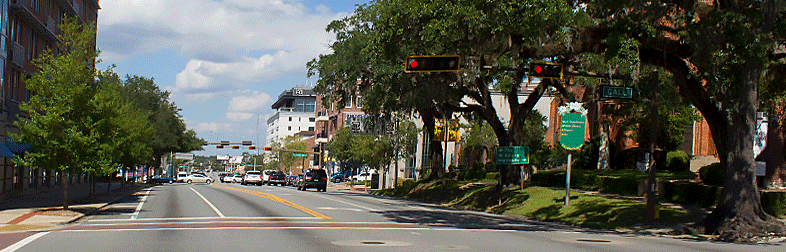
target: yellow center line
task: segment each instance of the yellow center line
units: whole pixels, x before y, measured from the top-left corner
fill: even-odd
[[[284,199],[271,194],[250,190],[222,186],[213,184],[215,186],[228,189],[242,192],[262,197],[294,208],[302,211],[315,217],[328,220],[331,220],[332,218],[328,216],[322,214]]]

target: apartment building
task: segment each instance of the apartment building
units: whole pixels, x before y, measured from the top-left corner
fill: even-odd
[[[19,104],[28,101],[32,94],[25,86],[25,79],[38,70],[31,62],[47,49],[55,48],[60,41],[57,37],[60,33],[58,26],[66,16],[75,16],[85,24],[96,24],[99,8],[99,0],[0,0],[0,48],[0,69],[4,70],[0,78],[0,162],[0,199],[8,197],[15,192],[34,190],[42,190],[52,187],[58,187],[63,183],[61,174],[51,170],[35,169],[19,166],[13,163],[13,155],[24,155],[28,145],[15,143],[9,139],[9,133],[17,133],[19,129],[14,124],[20,114]],[[86,176],[73,176],[71,183],[81,183],[86,181]]]

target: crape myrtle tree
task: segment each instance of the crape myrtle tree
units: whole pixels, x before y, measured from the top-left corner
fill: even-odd
[[[407,74],[403,72],[406,55],[450,55],[474,56],[487,65],[518,68],[524,66],[532,59],[542,60],[546,58],[528,54],[515,45],[529,43],[536,44],[563,40],[567,30],[562,28],[574,23],[574,11],[563,1],[496,1],[476,0],[458,1],[442,0],[422,1],[408,0],[403,1],[376,1],[368,5],[359,6],[352,16],[330,23],[327,30],[337,34],[337,41],[332,44],[333,53],[319,57],[308,64],[310,74],[318,74],[320,79],[315,90],[335,99],[326,102],[346,100],[357,92],[364,96],[364,110],[370,113],[395,111],[416,112],[424,123],[428,139],[433,139],[434,118],[450,117],[454,112],[461,113],[473,112],[488,122],[494,130],[499,146],[524,145],[528,142],[522,127],[507,127],[492,104],[491,89],[502,91],[510,108],[509,125],[523,125],[536,103],[550,86],[566,93],[560,82],[547,80],[541,82],[523,102],[518,95],[522,81],[526,76],[521,72],[477,71],[454,73],[437,73]],[[443,176],[444,168],[441,144],[430,144],[432,174]],[[508,166],[501,166],[500,187],[515,182],[510,175],[518,171]]]

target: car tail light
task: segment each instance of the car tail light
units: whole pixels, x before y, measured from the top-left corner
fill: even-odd
[[[307,176],[303,178],[307,181],[312,181],[312,177],[308,176]]]

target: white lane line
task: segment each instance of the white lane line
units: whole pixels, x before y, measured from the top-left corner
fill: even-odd
[[[312,195],[323,198],[329,200],[334,201],[345,204],[360,208],[370,211],[375,212],[381,211],[376,209],[375,209],[347,202],[335,199],[328,198],[324,196],[317,194],[306,194],[308,195]]]
[[[12,252],[17,250],[28,244],[41,237],[51,232],[46,231],[48,232],[43,232],[37,233],[26,238],[2,250],[0,250],[0,252]]]
[[[363,211],[363,210],[355,208],[345,208],[327,207],[319,207],[316,209],[325,210],[329,210],[346,211],[352,211],[359,212]]]
[[[207,199],[194,189],[190,187],[189,189],[190,189],[198,195],[204,202],[208,204],[219,217],[224,218],[226,217],[210,202]]]
[[[147,188],[145,194],[142,199],[140,203],[137,206],[134,213],[130,215],[133,215],[130,217],[132,220],[137,218],[140,213],[144,203],[146,200],[150,192],[151,188]]]
[[[217,220],[221,220],[221,222],[244,221],[259,221],[282,220],[300,221],[307,220],[320,220],[323,218],[315,217],[275,217],[271,216],[267,217],[234,217],[230,216],[228,217],[183,217],[161,218],[140,218],[135,220],[123,219],[89,220],[84,225],[102,225],[114,223],[128,222],[133,223],[159,222],[174,223],[205,223],[206,221]]]

